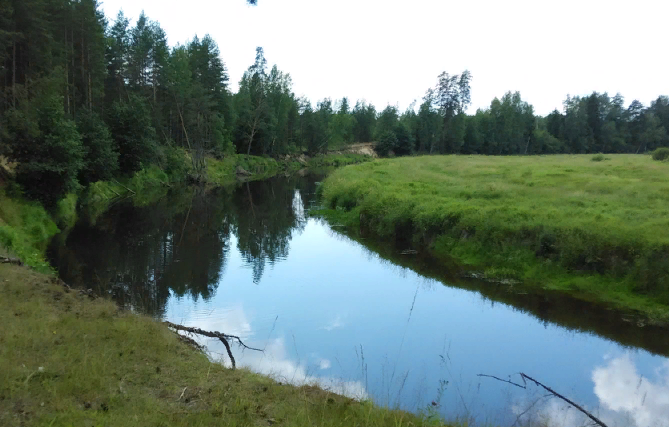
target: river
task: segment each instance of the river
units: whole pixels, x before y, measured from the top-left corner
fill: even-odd
[[[108,295],[125,308],[177,323],[241,336],[248,345],[266,350],[262,353],[232,347],[237,363],[285,382],[297,384],[314,383],[352,397],[372,399],[379,404],[471,422],[477,425],[532,425],[547,420],[564,427],[586,425],[584,415],[530,383],[525,389],[477,374],[493,375],[524,386],[518,373],[522,371],[576,401],[611,426],[669,427],[669,333],[607,309],[554,294],[530,293],[509,286],[451,277],[446,269],[400,242],[394,245],[363,238],[348,238],[339,227],[308,216],[308,209],[315,204],[319,176],[298,176],[241,184],[235,189],[177,189],[154,205],[136,206],[130,201],[120,201],[94,221],[82,218],[70,232],[55,239],[49,250],[50,260],[67,283]],[[212,358],[230,364],[220,341],[206,340]]]

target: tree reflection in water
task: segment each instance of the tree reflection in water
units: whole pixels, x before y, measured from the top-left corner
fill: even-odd
[[[213,296],[221,280],[229,254],[231,235],[236,236],[237,246],[247,264],[251,267],[254,283],[260,283],[267,264],[272,265],[288,256],[289,244],[294,231],[300,232],[305,224],[304,211],[315,193],[316,181],[313,177],[297,177],[290,179],[281,179],[244,183],[232,190],[222,189],[208,190],[191,188],[174,191],[166,198],[151,206],[135,206],[129,201],[117,204],[94,223],[83,218],[68,235],[55,240],[50,249],[51,261],[65,281],[74,286],[94,289],[98,294],[109,293],[119,304],[156,316],[163,316],[169,296],[209,299]]]

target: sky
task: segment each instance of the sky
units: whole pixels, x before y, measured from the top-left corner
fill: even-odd
[[[473,75],[471,113],[490,105],[491,100],[509,91],[517,91],[542,115],[561,107],[566,95],[587,95],[593,91],[624,94],[627,105],[635,98],[647,105],[661,94],[669,95],[669,64],[667,23],[669,0],[564,0],[560,1],[532,0],[335,0],[258,0],[258,6],[248,6],[244,0],[105,0],[102,6],[110,20],[121,10],[134,21],[143,9],[149,18],[159,22],[167,34],[170,45],[183,43],[195,35],[210,34],[217,42],[231,78],[231,89],[236,90],[242,74],[253,63],[256,46],[262,46],[269,64],[277,64],[280,70],[291,74],[296,95],[308,97],[312,102],[327,97],[338,99],[346,96],[351,100],[364,99],[381,109],[390,104],[404,110],[416,99],[419,105],[427,89],[434,86],[440,72],[458,74],[467,68]]]

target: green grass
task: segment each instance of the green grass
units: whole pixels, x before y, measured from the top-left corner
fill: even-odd
[[[30,202],[21,198],[7,197],[6,192],[6,187],[0,186],[0,247],[6,253],[20,258],[24,263],[44,272],[48,272],[52,269],[45,260],[44,253],[51,238],[60,231],[58,227],[44,208],[36,202]]]
[[[142,426],[315,426],[408,426],[441,425],[437,419],[382,408],[367,402],[359,402],[312,387],[296,387],[279,383],[246,370],[230,370],[209,361],[206,356],[181,342],[174,333],[155,320],[118,310],[114,304],[100,299],[93,301],[75,291],[68,291],[49,277],[14,266],[0,265],[0,373],[0,426]]]
[[[353,164],[364,163],[373,159],[369,156],[352,153],[344,153],[340,154],[330,154],[319,156],[315,156],[307,161],[307,167],[311,169],[320,169],[345,166]]]
[[[657,322],[669,323],[669,166],[644,155],[613,155],[605,162],[592,162],[590,156],[565,156],[531,157],[433,156],[381,160],[340,169],[326,179],[321,189],[326,207],[332,210],[324,214],[339,223],[368,231],[382,238],[411,237],[445,262],[455,261],[465,268],[483,270],[488,276],[519,279],[528,285],[566,291],[582,299],[607,302],[618,308],[638,310]]]
[[[207,175],[208,179],[212,184],[219,185],[229,185],[234,184],[238,180],[236,172],[238,166],[251,174],[250,179],[262,179],[270,177],[278,173],[281,169],[280,165],[275,159],[267,157],[241,155],[227,155],[224,159],[220,160],[212,158],[207,159]]]

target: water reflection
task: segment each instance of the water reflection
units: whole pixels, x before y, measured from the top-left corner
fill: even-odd
[[[209,299],[214,295],[224,273],[232,235],[252,274],[254,283],[260,283],[266,268],[287,257],[291,236],[303,228],[305,222],[304,211],[309,199],[302,199],[302,194],[314,196],[316,180],[298,177],[291,180],[272,180],[261,183],[247,183],[231,191],[220,189],[205,191],[198,189],[179,190],[152,206],[135,206],[130,202],[118,204],[94,223],[82,219],[68,235],[65,242],[56,240],[50,249],[50,258],[64,280],[75,286],[95,289],[99,294],[108,293],[120,304],[155,316],[164,315],[166,302],[170,296]]]
[[[155,206],[117,205],[95,223],[82,220],[68,236],[53,244],[50,257],[68,283],[109,293],[121,304],[174,322],[238,335],[255,347],[266,348],[264,355],[234,348],[237,363],[285,382],[319,385],[354,397],[370,397],[379,403],[414,411],[435,406],[446,418],[463,417],[480,424],[511,425],[516,421],[534,423],[549,416],[563,426],[583,425],[581,416],[556,399],[546,399],[502,384],[481,381],[476,375],[483,372],[502,376],[523,370],[581,403],[614,425],[651,426],[667,417],[667,360],[659,355],[669,354],[669,340],[665,330],[620,320],[620,314],[548,292],[517,294],[502,286],[458,279],[423,254],[401,255],[401,247],[343,236],[321,221],[304,216],[305,209],[314,202],[316,180],[307,176],[243,184],[231,190],[194,191],[190,189],[176,191]],[[215,357],[227,358],[219,342],[207,341]]]
[[[593,390],[598,402],[586,408],[610,427],[669,427],[669,361],[665,360],[653,365],[646,376],[640,372],[634,359],[634,354],[625,353],[615,357],[607,356],[604,364],[595,368],[592,373]],[[524,425],[537,425],[569,427],[578,427],[592,424],[591,420],[584,414],[557,398],[541,396],[541,392],[539,397],[527,395],[513,405],[512,410]]]
[[[208,330],[225,331],[230,334],[239,336],[247,345],[263,349],[263,353],[243,349],[237,346],[232,346],[232,352],[240,367],[246,367],[255,372],[269,376],[277,381],[299,386],[308,385],[315,385],[327,390],[356,399],[366,399],[368,395],[362,382],[331,376],[320,371],[328,371],[332,366],[332,362],[313,353],[308,355],[303,359],[294,360],[288,350],[286,336],[271,337],[261,340],[254,332],[249,319],[241,306],[222,308],[223,317],[213,318],[191,319],[183,323],[187,326],[194,326]],[[214,358],[227,366],[231,366],[224,347],[219,340],[194,337],[202,344],[206,345],[207,349]]]

